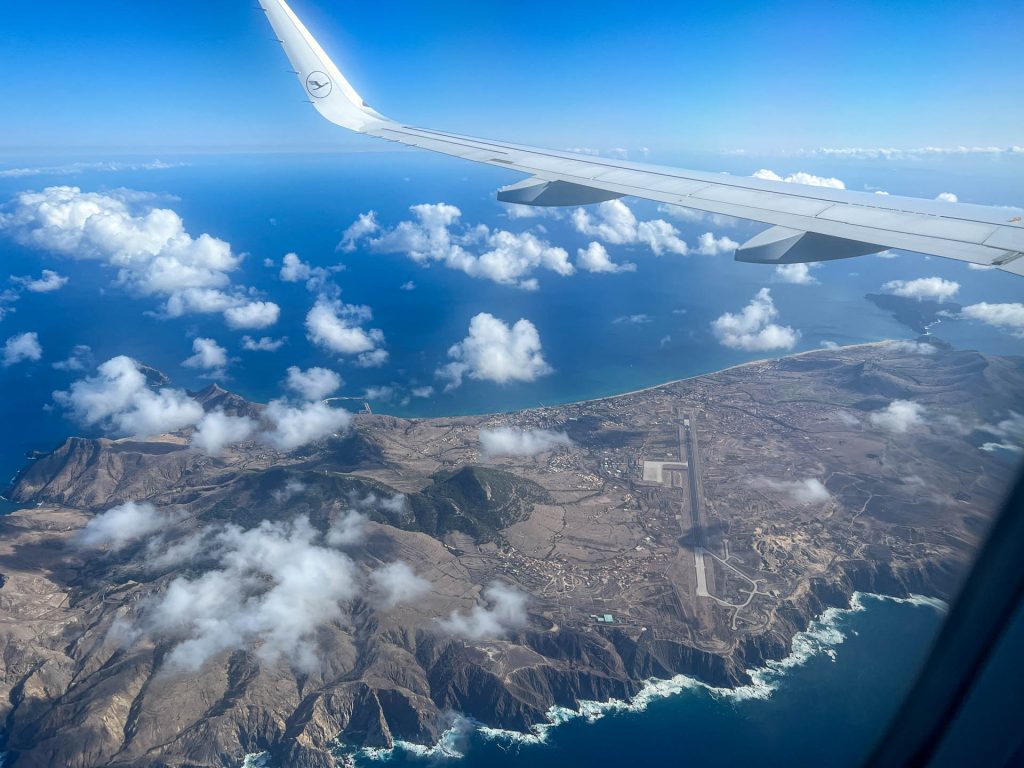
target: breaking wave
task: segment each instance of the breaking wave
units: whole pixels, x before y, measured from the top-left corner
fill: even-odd
[[[422,757],[456,759],[463,757],[471,736],[475,734],[487,740],[513,745],[545,744],[553,728],[579,718],[593,723],[610,713],[643,712],[653,702],[674,696],[689,690],[702,689],[715,698],[736,701],[769,699],[789,670],[802,665],[815,656],[825,655],[835,661],[837,657],[837,647],[847,639],[841,627],[846,616],[866,610],[865,600],[885,601],[930,608],[943,613],[949,606],[940,599],[917,595],[900,598],[868,593],[854,592],[848,608],[829,608],[810,623],[807,629],[792,638],[790,654],[779,660],[770,660],[763,666],[748,671],[751,683],[734,688],[715,687],[683,674],[664,680],[649,679],[637,694],[629,700],[581,701],[577,708],[553,707],[546,712],[547,722],[533,726],[528,733],[490,727],[458,715],[434,746],[425,746],[397,740],[391,749],[365,748],[358,752],[358,756],[384,762],[399,751]]]

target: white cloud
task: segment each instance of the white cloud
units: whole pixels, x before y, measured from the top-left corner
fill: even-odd
[[[357,357],[356,366],[364,368],[375,368],[383,366],[389,359],[389,353],[383,349],[376,349],[371,351],[362,353]]]
[[[576,266],[585,271],[595,273],[608,273],[631,272],[636,270],[636,265],[628,262],[617,264],[612,262],[607,251],[604,246],[597,242],[591,242],[587,247],[578,249],[577,253]]]
[[[531,219],[536,219],[540,218],[545,219],[559,220],[564,217],[564,213],[563,209],[555,207],[528,205],[522,204],[502,203],[502,207],[510,220]]]
[[[370,211],[359,216],[356,222],[349,226],[344,233],[341,241],[338,246],[338,250],[342,250],[347,252],[351,252],[355,250],[359,241],[380,231],[380,227],[376,220],[376,212]]]
[[[271,352],[276,351],[282,347],[287,341],[287,337],[284,337],[276,339],[268,336],[264,336],[257,339],[247,335],[242,337],[242,346],[245,351],[267,351]]]
[[[636,245],[641,244],[648,246],[656,256],[666,253],[685,255],[692,251],[673,224],[661,219],[640,221],[628,206],[619,199],[598,204],[592,212],[579,207],[572,213],[572,221],[578,232],[612,244]],[[706,255],[715,255],[736,249],[739,244],[727,237],[717,238],[709,232],[700,236],[696,252]]]
[[[312,367],[304,371],[296,366],[292,366],[287,369],[287,376],[286,383],[288,388],[302,396],[305,400],[312,401],[322,400],[337,391],[342,385],[342,379],[340,375],[331,370],[320,367]]]
[[[768,169],[761,169],[752,174],[753,178],[772,181],[781,181],[791,183],[838,189],[846,189],[844,182],[834,177],[823,177],[817,176],[804,172],[798,172],[785,177],[779,175],[773,171]]]
[[[353,418],[348,411],[333,408],[321,402],[305,403],[298,406],[290,404],[286,401],[278,399],[270,402],[264,412],[264,416],[274,426],[261,435],[262,439],[279,450],[290,451],[307,444],[347,430]]]
[[[5,368],[25,361],[40,361],[43,351],[36,332],[26,332],[7,338],[4,346],[2,363]]]
[[[484,452],[488,457],[507,456],[534,456],[558,448],[569,447],[573,444],[566,433],[540,429],[523,430],[504,427],[493,429],[481,429],[479,435],[480,442]]]
[[[245,416],[231,416],[219,409],[205,414],[198,423],[196,431],[191,437],[190,444],[210,455],[219,455],[227,445],[234,444],[250,439],[257,430],[257,422]]]
[[[216,559],[216,568],[195,577],[178,576],[171,581],[164,592],[150,598],[137,630],[175,643],[165,662],[172,671],[194,672],[215,656],[227,651],[256,645],[256,654],[270,664],[284,657],[294,668],[309,672],[318,667],[317,629],[342,620],[344,607],[359,593],[356,567],[348,556],[329,547],[304,516],[290,522],[264,522],[249,531],[230,525],[217,532],[206,546],[206,556]]]
[[[171,317],[189,313],[220,313],[250,304],[246,290],[231,284],[230,274],[238,269],[241,259],[226,242],[204,233],[195,238],[187,232],[181,218],[171,209],[153,207],[153,196],[127,190],[104,193],[87,193],[76,187],[60,186],[16,195],[6,213],[0,215],[0,228],[21,244],[78,259],[96,260],[115,270],[119,284],[140,295],[159,297],[164,300],[163,311]]]
[[[390,400],[395,396],[395,391],[394,387],[382,385],[367,387],[364,393],[365,400],[384,401]]]
[[[819,265],[816,263],[796,263],[792,264],[787,264],[777,265],[775,269],[775,276],[778,281],[787,283],[803,285],[814,284],[818,282],[811,274],[810,269]]]
[[[279,277],[282,281],[289,282],[298,282],[310,279],[312,275],[312,269],[310,265],[304,262],[294,253],[288,253],[283,258],[283,263],[279,273]]]
[[[195,424],[203,415],[202,406],[183,392],[167,388],[155,391],[148,388],[145,376],[131,358],[120,356],[109,360],[99,366],[97,375],[74,382],[68,391],[54,392],[54,399],[69,411],[72,418],[86,426],[99,426],[108,432],[118,435],[146,436],[173,431]]]
[[[365,525],[368,520],[367,516],[354,509],[349,509],[333,521],[326,535],[327,542],[332,546],[343,547],[351,546],[361,543],[366,537]],[[372,501],[365,506],[371,506],[377,500],[371,496]]]
[[[39,175],[47,175],[66,176],[88,172],[115,172],[153,170],[162,170],[180,167],[180,163],[169,163],[158,160],[143,163],[130,163],[110,161],[86,162],[82,161],[54,166],[19,167],[15,168],[0,169],[0,178],[20,178]]]
[[[935,199],[941,201],[954,203],[958,203],[958,198],[956,194],[949,192],[943,192],[937,195]]]
[[[275,303],[267,301],[252,301],[241,305],[227,308],[223,313],[228,326],[234,329],[262,329],[274,324],[278,321],[280,314],[280,307]]]
[[[158,531],[180,519],[182,515],[158,512],[152,504],[145,502],[128,501],[95,516],[77,533],[73,540],[76,546],[83,549],[107,548],[111,551],[118,551],[129,545]]]
[[[540,338],[536,327],[527,319],[520,319],[510,328],[507,324],[487,313],[480,313],[471,319],[468,337],[449,348],[448,354],[452,361],[437,371],[438,377],[449,379],[448,390],[460,386],[466,374],[472,379],[496,382],[502,384],[512,381],[532,381],[541,376],[551,373],[552,369],[543,358]]]
[[[924,342],[920,342],[912,340],[897,340],[889,342],[887,346],[892,350],[902,352],[919,355],[935,355],[939,350],[934,345]]]
[[[653,322],[653,316],[646,314],[633,314],[635,315],[622,316],[618,317],[612,321],[612,324],[630,324],[634,325],[639,324],[647,324]]]
[[[898,280],[889,281],[882,285],[882,289],[888,292],[898,296],[923,300],[927,299],[942,302],[950,299],[960,290],[960,284],[956,282],[933,276],[933,277],[920,278],[908,281]]]
[[[410,280],[411,281],[407,281],[400,286],[400,290],[409,291],[415,290],[416,287],[415,282]]]
[[[57,370],[70,371],[81,371],[93,365],[93,358],[91,346],[79,344],[75,346],[67,359],[53,363],[52,367]]]
[[[755,486],[766,488],[770,490],[787,494],[795,503],[803,505],[822,504],[830,500],[832,496],[822,482],[816,478],[810,478],[788,481],[776,480],[764,477],[754,480]]]
[[[306,287],[312,291],[322,290],[331,274],[340,271],[342,267],[338,265],[330,267],[315,267],[303,261],[294,253],[288,253],[283,258],[282,266],[279,272],[279,278],[285,282],[306,282]]]
[[[1018,302],[1012,303],[991,303],[984,302],[963,307],[961,311],[961,317],[986,323],[995,327],[1010,331],[1017,335],[1024,335],[1024,304]]]
[[[904,433],[924,424],[924,408],[917,403],[907,400],[893,400],[886,408],[870,415],[870,422],[877,428],[896,433]]]
[[[416,387],[411,390],[411,396],[418,398],[428,398],[434,395],[434,386],[422,386],[420,387]]]
[[[514,233],[481,225],[469,226],[461,224],[461,212],[457,207],[443,203],[417,205],[410,207],[415,219],[403,221],[394,227],[380,232],[376,229],[355,226],[357,238],[344,237],[339,247],[347,250],[353,248],[360,237],[368,238],[369,250],[379,253],[400,253],[421,264],[442,263],[448,268],[460,270],[471,276],[532,290],[538,286],[531,274],[541,267],[564,276],[575,272],[565,249],[552,246],[530,231]]]
[[[406,604],[415,602],[429,593],[431,589],[430,582],[417,575],[407,563],[397,561],[377,569],[370,574],[370,587],[375,597],[375,601],[383,610],[389,610],[400,604]]]
[[[726,236],[715,237],[711,232],[706,232],[698,237],[697,252],[703,255],[716,256],[725,253],[729,253],[733,252],[739,248],[739,243]]]
[[[449,617],[437,621],[442,632],[473,641],[503,637],[510,631],[525,626],[528,620],[526,608],[528,597],[517,589],[496,581],[484,590],[483,594],[490,607],[477,605],[467,614],[461,614],[453,611]]]
[[[340,300],[321,295],[307,315],[305,323],[309,340],[315,344],[338,354],[351,355],[374,352],[385,343],[383,332],[378,329],[365,330],[361,325],[372,320],[372,311],[366,306],[344,304]]]
[[[56,291],[68,283],[69,279],[52,270],[44,269],[40,277],[38,278],[12,276],[11,280],[25,289],[31,292],[44,293]]]
[[[182,362],[182,366],[198,369],[209,372],[217,376],[223,375],[224,370],[228,363],[228,357],[227,350],[219,345],[214,339],[199,337],[193,340],[193,355]]]
[[[781,326],[771,321],[777,318],[778,313],[768,288],[762,288],[751,301],[739,314],[725,313],[712,323],[713,332],[721,344],[730,348],[751,351],[763,351],[777,349],[790,349],[795,346],[800,336],[799,332],[788,326]]]

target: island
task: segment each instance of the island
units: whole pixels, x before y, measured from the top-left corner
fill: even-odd
[[[115,440],[73,437],[24,469],[7,495],[22,508],[0,520],[0,715],[4,720],[4,748],[23,766],[237,766],[246,754],[263,752],[286,766],[332,767],[338,746],[389,748],[396,740],[434,745],[455,712],[488,726],[524,732],[547,721],[550,709],[634,696],[648,680],[684,674],[720,688],[747,684],[750,670],[789,653],[792,638],[829,607],[847,607],[854,591],[952,598],[1017,469],[1002,453],[983,449],[1000,424],[1020,409],[1024,359],[959,350],[932,339],[924,342],[865,344],[765,360],[606,399],[490,415],[415,420],[360,412],[347,432],[290,453],[247,441],[213,458],[189,447],[187,433]],[[160,526],[101,546],[83,546],[99,515],[143,503]],[[260,569],[262,557],[299,572],[337,562],[308,581],[331,608],[298,591],[265,599],[274,582]],[[209,598],[243,588],[241,605],[216,605],[202,634],[174,623],[174,613],[198,610],[174,595]],[[214,386],[193,395],[206,407],[258,415],[261,406]],[[245,618],[252,607],[279,648],[258,644],[221,614]],[[306,627],[273,621],[277,609],[299,610],[310,600]],[[253,545],[256,540],[311,553],[308,559]]]

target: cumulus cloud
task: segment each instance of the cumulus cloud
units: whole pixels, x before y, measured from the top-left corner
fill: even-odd
[[[761,288],[748,305],[739,314],[725,313],[712,323],[712,329],[719,342],[727,347],[749,351],[764,351],[776,349],[790,349],[795,347],[801,333],[788,326],[781,326],[773,322],[779,315],[768,288]]]
[[[264,412],[264,416],[274,426],[261,435],[262,439],[279,450],[289,451],[347,430],[352,420],[352,414],[342,409],[335,409],[322,402],[304,403],[300,405],[293,405],[284,400],[278,399],[270,402]]]
[[[573,274],[575,270],[565,249],[553,246],[530,231],[515,233],[482,225],[470,226],[461,223],[462,213],[457,207],[444,203],[415,205],[410,208],[414,217],[386,230],[361,225],[362,218],[349,228],[339,247],[345,250],[353,249],[364,237],[370,250],[377,253],[400,253],[423,265],[439,263],[449,268],[460,270],[468,275],[533,290],[538,286],[532,272],[542,268],[564,276]]]
[[[450,347],[447,353],[452,360],[437,371],[437,376],[450,380],[445,389],[452,389],[461,385],[464,377],[503,384],[512,381],[530,382],[553,371],[543,357],[540,336],[535,326],[527,319],[520,319],[511,327],[488,313],[480,313],[471,319],[468,337]]]
[[[803,172],[799,172],[783,177],[771,170],[767,169],[761,169],[752,174],[753,178],[772,181],[777,181],[838,189],[846,189],[844,182],[834,177],[822,177]]]
[[[1011,411],[1008,417],[995,424],[987,424],[980,427],[981,430],[998,438],[1000,442],[991,441],[983,444],[981,450],[990,452],[999,449],[1016,452],[1024,451],[1024,415]]]
[[[205,414],[199,421],[189,443],[195,447],[210,455],[219,455],[227,445],[239,443],[251,438],[257,430],[257,423],[249,417],[229,415],[219,409]]]
[[[628,206],[619,199],[598,204],[592,211],[582,208],[576,209],[572,215],[572,221],[578,232],[612,244],[636,245],[641,244],[650,248],[655,255],[667,253],[686,255],[692,250],[682,238],[678,230],[670,223],[662,219],[640,221]],[[700,236],[696,252],[706,255],[715,255],[736,249],[739,245],[727,237],[716,238],[711,232]]]
[[[363,329],[362,324],[372,321],[372,312],[368,306],[346,304],[337,299],[322,294],[308,313],[305,322],[308,339],[315,344],[335,353],[345,355],[357,355],[378,352],[386,356],[386,352],[379,349],[385,344],[384,333],[378,329]]]
[[[365,537],[365,525],[368,521],[367,516],[354,509],[349,509],[333,521],[326,535],[327,542],[333,546],[342,547],[355,545],[362,542]],[[372,501],[363,500],[362,506],[367,507],[372,506],[376,499],[372,495],[366,499],[372,499]]]
[[[60,186],[16,195],[5,213],[0,215],[0,228],[20,244],[73,258],[97,260],[116,271],[117,283],[138,294],[162,298],[164,313],[173,317],[188,313],[223,313],[236,308],[229,321],[242,328],[246,322],[268,322],[272,312],[269,307],[251,308],[252,300],[244,288],[232,285],[230,274],[238,269],[241,260],[228,243],[204,233],[195,238],[187,232],[181,218],[172,210],[153,206],[153,196],[127,190],[92,194],[71,186]]]
[[[415,602],[430,592],[431,586],[429,582],[416,574],[408,564],[398,561],[379,568],[371,573],[369,578],[371,591],[375,598],[375,603],[385,610],[389,610],[400,604],[406,604]]]
[[[937,195],[935,199],[941,201],[954,203],[958,203],[958,198],[956,194],[949,192],[943,192]]]
[[[778,281],[787,283],[803,285],[814,284],[818,282],[811,274],[810,269],[819,265],[817,263],[796,263],[792,264],[787,264],[777,265],[775,269],[775,277]]]
[[[400,289],[406,291],[413,291],[416,287],[415,282],[410,280],[411,281],[407,281],[400,286]]]
[[[496,581],[482,592],[488,606],[477,605],[467,614],[452,612],[448,618],[437,620],[441,632],[474,641],[504,637],[508,632],[526,625],[528,620],[527,609],[527,596],[519,590]]]
[[[4,368],[26,361],[40,361],[43,351],[36,332],[26,332],[7,338],[4,346],[2,364]]]
[[[960,290],[960,283],[934,276],[932,277],[920,278],[908,281],[898,280],[889,281],[882,285],[882,289],[894,295],[921,300],[927,299],[942,302],[949,300]]]
[[[636,265],[628,262],[619,264],[612,262],[607,251],[604,246],[597,242],[591,242],[587,247],[578,249],[577,253],[576,266],[585,271],[595,273],[608,273],[631,272],[636,270]]]
[[[480,429],[479,438],[484,454],[490,457],[505,456],[534,456],[558,448],[567,448],[573,444],[566,433],[540,429],[523,430],[505,427],[493,429]]]
[[[183,366],[202,370],[210,373],[215,376],[222,376],[228,363],[227,350],[212,339],[199,337],[193,340],[193,350],[194,354],[182,362]]]
[[[932,344],[911,340],[896,340],[888,343],[888,347],[893,350],[910,354],[923,355],[933,355],[937,353],[938,349]]]
[[[256,645],[256,654],[270,664],[283,658],[298,670],[313,671],[318,664],[317,629],[343,620],[344,608],[359,592],[358,573],[350,557],[328,546],[306,517],[301,516],[290,522],[265,522],[250,530],[228,525],[211,537],[206,555],[216,561],[216,568],[195,577],[178,576],[171,581],[164,592],[149,599],[137,630],[175,643],[165,662],[171,671],[194,672],[222,652]]]
[[[821,481],[816,478],[810,478],[788,481],[779,480],[763,477],[754,481],[755,486],[786,494],[796,503],[801,505],[822,504],[828,501],[832,498],[830,493]]]
[[[1019,336],[1024,336],[1024,304],[1016,302],[1012,303],[991,303],[983,302],[963,307],[961,311],[961,317],[982,322],[1013,333]]]
[[[58,290],[68,283],[69,279],[52,270],[44,269],[40,277],[36,278],[21,276],[12,276],[10,280],[29,292],[43,293],[52,292]]]
[[[262,329],[274,324],[278,321],[280,314],[280,309],[277,304],[267,301],[251,301],[225,309],[223,313],[227,324],[234,329]]]
[[[96,375],[74,382],[68,390],[55,392],[54,399],[68,411],[73,419],[85,426],[99,426],[109,433],[121,436],[147,436],[177,430],[194,424],[203,417],[203,408],[183,391],[166,388],[154,391],[147,386],[146,378],[133,359],[119,355],[100,365]]]
[[[360,215],[354,223],[348,227],[344,233],[341,241],[338,246],[338,250],[350,252],[355,250],[359,241],[380,231],[380,227],[376,220],[376,211],[370,211]]]
[[[309,290],[321,290],[326,283],[331,273],[340,271],[341,267],[336,265],[331,267],[315,267],[303,261],[294,253],[289,253],[284,256],[278,277],[285,282],[305,282]]]
[[[428,398],[434,395],[434,386],[429,386],[413,387],[410,392],[413,397],[420,398]]]
[[[510,220],[531,219],[536,219],[540,218],[558,220],[564,218],[564,213],[561,208],[520,204],[506,203],[501,203],[506,215]]]
[[[320,367],[313,367],[303,370],[296,366],[292,366],[287,369],[286,384],[288,388],[300,395],[306,400],[313,401],[322,400],[337,391],[343,383],[340,375],[331,370]]]
[[[74,545],[82,549],[92,549],[105,548],[116,552],[137,541],[163,529],[168,525],[180,519],[180,515],[157,511],[151,503],[128,501],[94,516],[73,538]]]
[[[271,352],[276,351],[282,347],[287,341],[287,337],[275,338],[267,336],[256,338],[247,335],[242,337],[242,346],[245,351],[267,351]]]
[[[57,370],[70,371],[82,371],[90,367],[94,364],[92,350],[89,345],[79,344],[74,347],[71,353],[66,359],[52,363],[52,367]]]
[[[919,404],[908,400],[893,400],[885,409],[871,414],[870,419],[871,424],[880,429],[896,433],[905,433],[924,424],[925,409]]]

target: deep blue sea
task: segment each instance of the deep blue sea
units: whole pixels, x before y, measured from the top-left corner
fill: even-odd
[[[794,653],[784,662],[756,672],[757,685],[733,692],[714,690],[688,682],[660,686],[663,695],[653,691],[639,706],[591,710],[589,716],[569,717],[544,733],[543,740],[524,740],[467,727],[452,730],[437,748],[427,751],[399,747],[388,753],[356,755],[357,766],[424,766],[447,762],[462,768],[529,765],[538,768],[572,765],[587,766],[657,765],[662,766],[829,766],[835,768],[860,765],[913,681],[924,650],[929,646],[945,614],[934,605],[857,595],[852,611],[830,611],[794,641]]]

